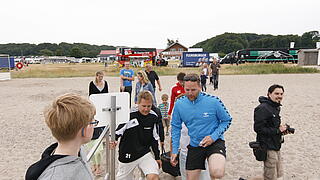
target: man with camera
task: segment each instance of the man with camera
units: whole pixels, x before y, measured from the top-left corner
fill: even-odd
[[[283,86],[275,84],[270,86],[268,90],[267,97],[262,96],[258,98],[260,103],[254,110],[254,130],[257,134],[257,142],[259,142],[262,149],[265,149],[264,153],[265,153],[263,161],[264,161],[264,167],[263,180],[275,180],[283,176],[283,172],[281,156],[280,152],[281,146],[283,142],[283,135],[291,133],[294,134],[294,129],[289,127],[288,125],[281,125],[280,110],[281,102],[283,98],[284,90]]]

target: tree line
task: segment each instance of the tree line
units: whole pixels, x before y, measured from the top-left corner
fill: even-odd
[[[302,36],[294,35],[277,35],[277,36],[266,34],[259,35],[254,33],[226,33],[219,35],[198,43],[192,46],[194,48],[202,48],[206,52],[210,52],[219,53],[220,57],[223,57],[225,54],[242,49],[251,48],[289,48],[290,42],[295,42],[295,48],[316,48],[316,42],[320,41],[319,31],[311,31],[309,32],[305,32]]]
[[[198,43],[192,46],[194,48],[202,48],[206,52],[210,52],[219,53],[220,57],[221,57],[228,53],[242,49],[251,48],[284,48],[289,47],[290,42],[295,42],[295,48],[315,48],[316,44],[320,39],[319,31],[312,31],[306,32],[301,36],[297,35],[277,35],[277,36],[266,34],[259,35],[254,33],[226,33],[219,35]],[[84,57],[95,57],[99,54],[101,50],[113,50],[117,47],[108,45],[101,45],[101,46],[82,43],[74,43],[72,44],[64,42],[58,44],[52,43],[31,44],[27,43],[18,43],[0,44],[0,54],[8,54],[12,56],[42,56],[40,55],[49,56],[67,56],[79,58]],[[167,39],[167,44],[168,46],[173,43],[178,41]]]
[[[82,43],[74,43],[72,44],[63,42],[58,44],[52,43],[41,43],[37,45],[36,44],[22,43],[18,43],[0,44],[0,54],[8,54],[11,56],[66,56],[79,58],[84,57],[97,57],[101,50],[112,50],[116,49],[116,47],[107,45],[101,45],[101,46]]]

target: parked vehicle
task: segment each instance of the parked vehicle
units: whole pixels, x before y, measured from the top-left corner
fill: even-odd
[[[167,66],[168,65],[168,61],[167,61],[163,59],[159,59],[156,61],[156,65],[159,66]]]
[[[157,54],[155,48],[117,48],[116,53],[116,57],[118,62],[120,66],[124,66],[123,65],[125,61],[129,61],[134,65],[138,65],[138,67],[143,67],[146,65],[144,64],[152,63],[154,66],[155,62],[155,59]]]
[[[236,63],[255,62],[268,62],[266,63],[275,62],[280,62],[289,63],[287,62],[297,63],[298,61],[298,57],[297,53],[299,49],[293,48],[252,48],[250,49],[245,49],[239,50],[235,52],[232,52],[228,54],[221,60],[221,64],[225,64],[230,63],[228,64]]]

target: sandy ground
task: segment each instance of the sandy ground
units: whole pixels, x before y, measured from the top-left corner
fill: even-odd
[[[320,110],[320,74],[289,74],[287,75],[251,75],[221,76],[219,90],[214,92],[211,86],[209,86],[209,93],[219,96],[225,104],[233,118],[232,125],[225,135],[227,150],[227,159],[225,180],[234,180],[240,177],[246,178],[262,173],[262,163],[255,160],[251,150],[248,146],[248,142],[256,139],[253,130],[253,110],[258,104],[257,98],[261,95],[266,95],[267,87],[274,83],[282,84],[285,88],[285,95],[281,112],[282,120],[296,129],[296,133],[286,137],[282,150],[283,154],[285,174],[284,179],[294,179],[298,180],[313,179],[320,179]],[[87,96],[88,90],[88,83],[93,79],[92,77],[80,78],[38,79],[16,79],[0,82],[0,122],[1,126],[0,139],[1,143],[0,152],[0,179],[23,179],[29,165],[38,160],[43,149],[54,141],[44,122],[43,110],[56,96],[71,92]],[[170,93],[170,89],[176,82],[174,76],[160,77],[164,91],[155,93],[159,103],[161,93]],[[109,82],[110,92],[117,92],[119,88],[119,79],[114,77],[104,77]],[[169,175],[162,173],[160,179],[172,179]]]

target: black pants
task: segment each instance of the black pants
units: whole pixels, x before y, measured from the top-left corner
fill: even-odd
[[[206,89],[206,83],[202,84],[201,82],[201,87],[203,92],[206,92],[207,87]]]
[[[131,98],[132,90],[132,86],[125,86],[123,93],[124,92],[128,92],[130,96],[129,103],[131,109]]]
[[[214,89],[218,89],[218,77],[219,75],[217,74],[213,74],[212,77],[213,79]]]

